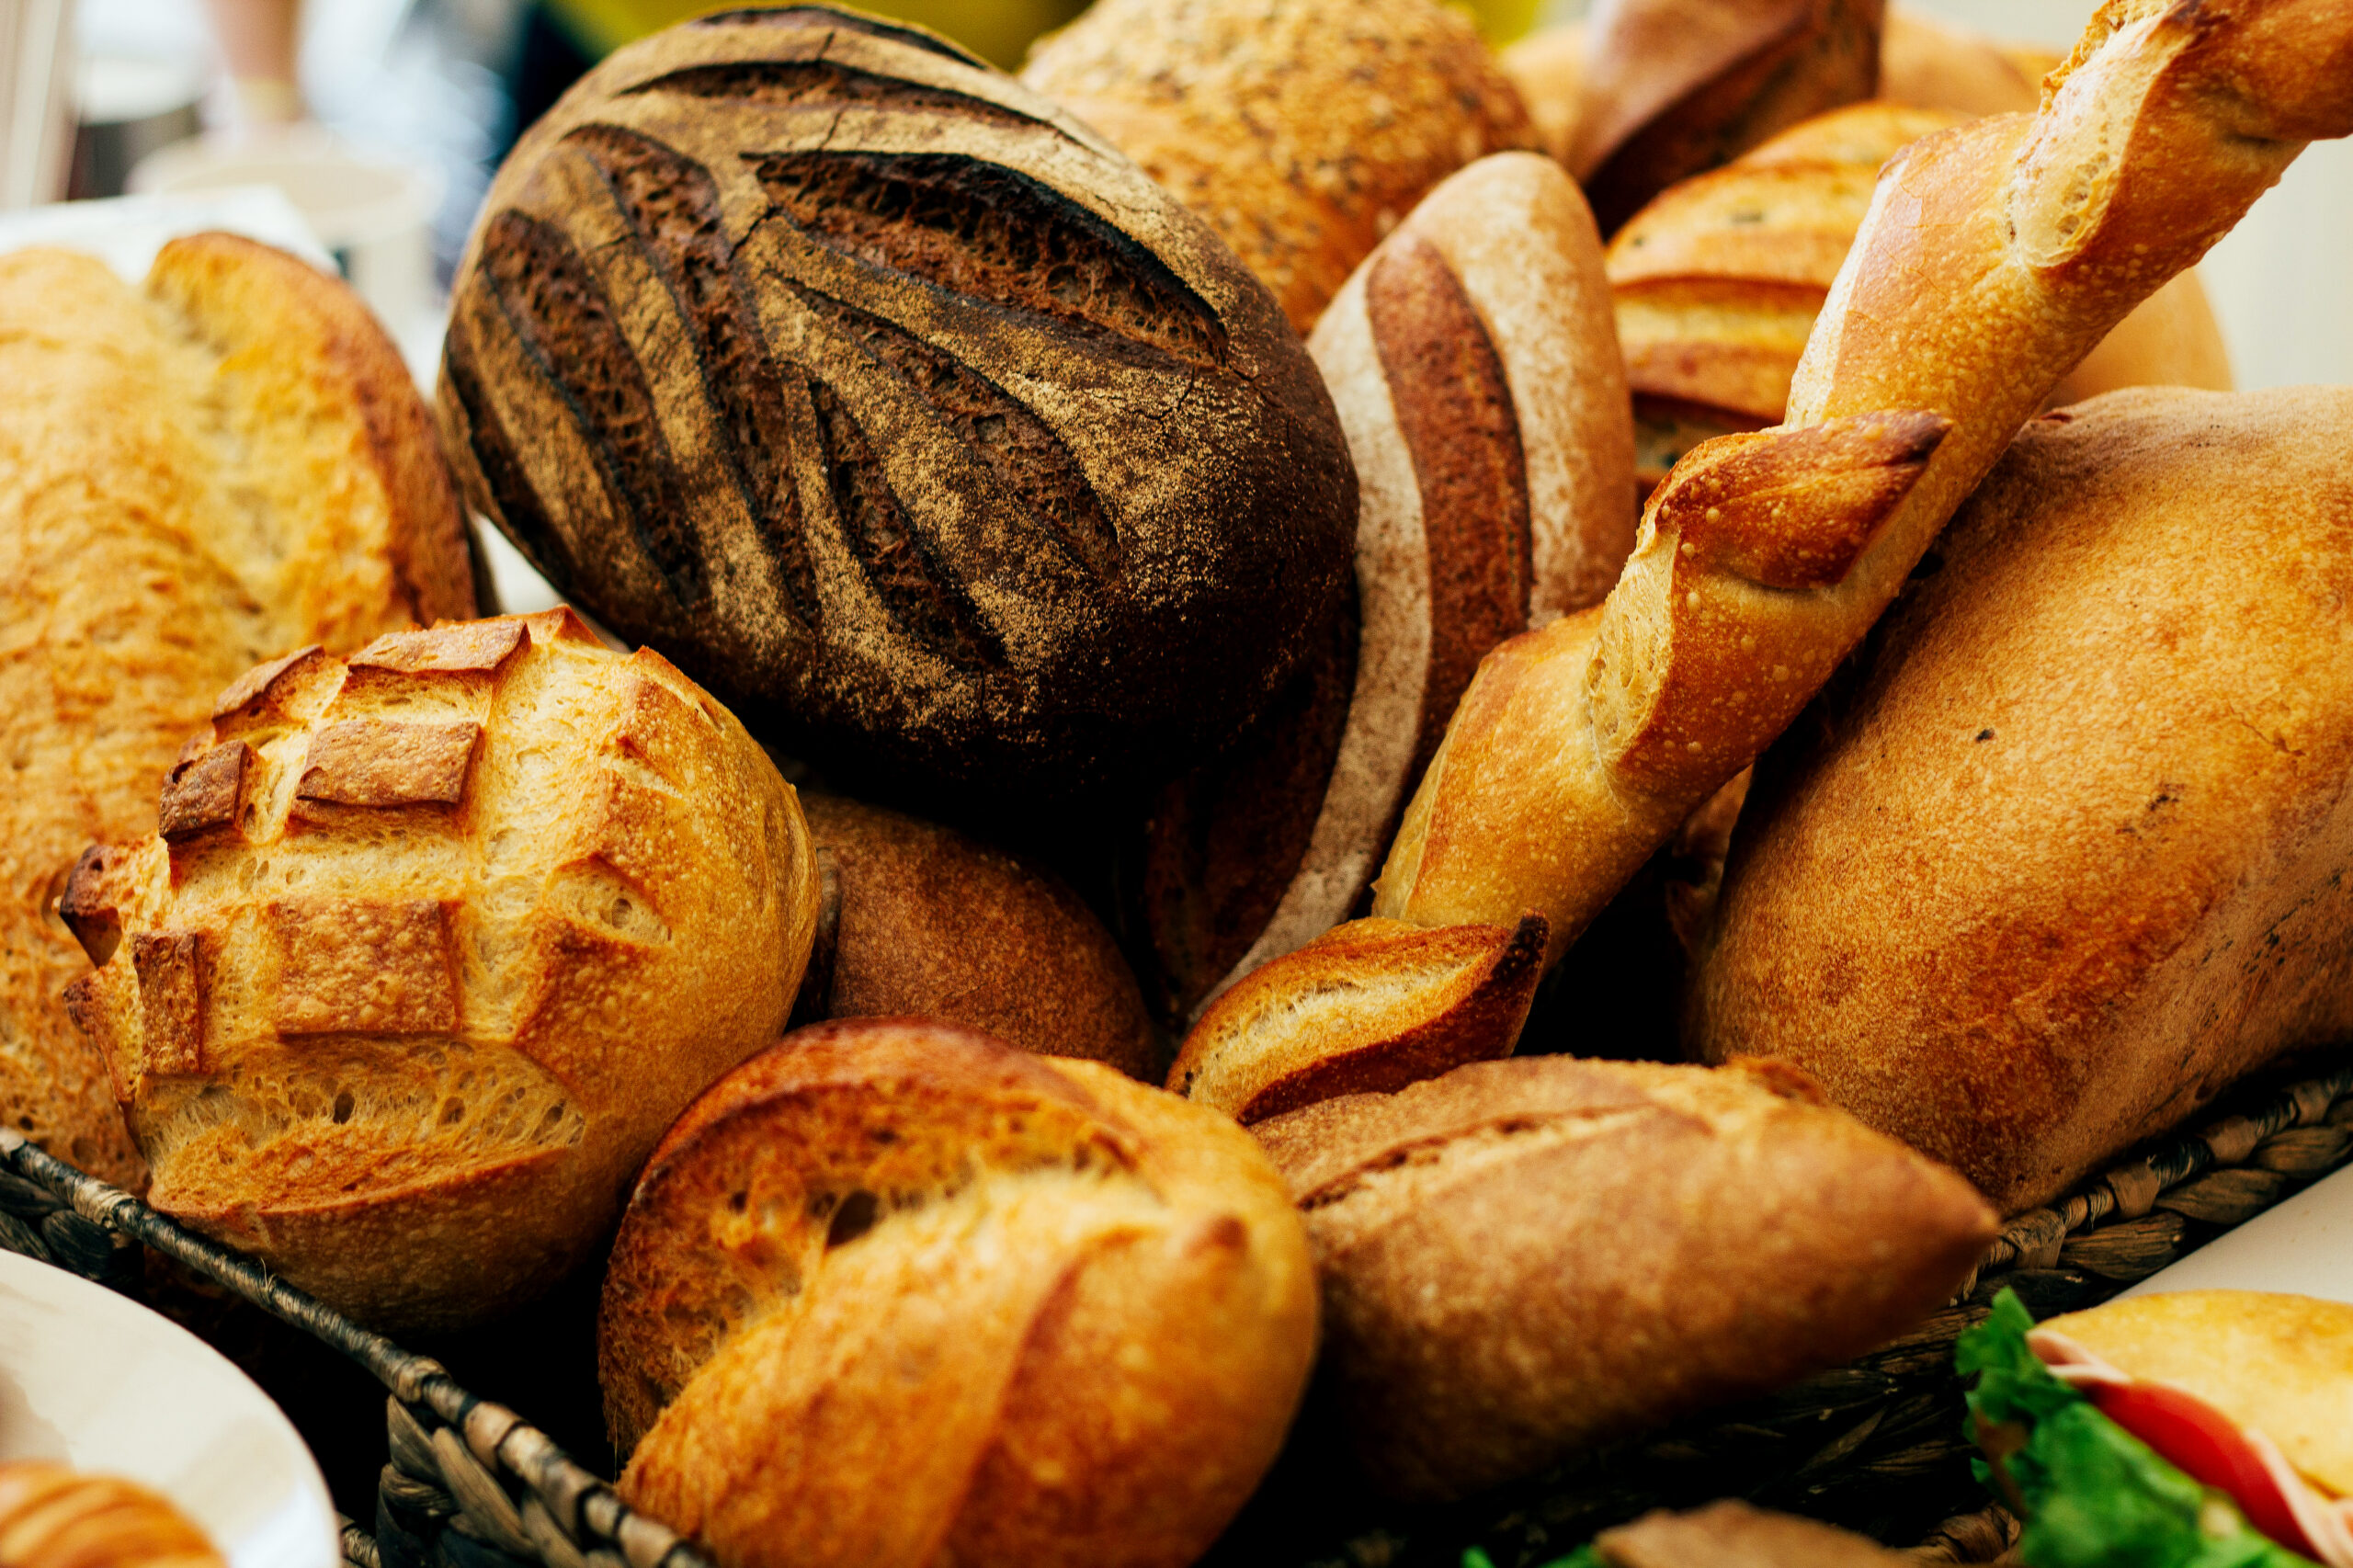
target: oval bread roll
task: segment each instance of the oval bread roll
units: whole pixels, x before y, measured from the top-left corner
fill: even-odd
[[[2007,1211],[2041,1202],[2126,1145],[2179,1122],[2244,1074],[2290,1047],[2337,1042],[2353,1025],[2353,651],[2340,612],[2353,598],[2353,488],[2342,455],[2353,434],[2353,390],[2310,388],[2230,394],[2146,389],[2110,394],[2029,424],[1936,547],[1939,565],[1899,603],[1841,687],[1761,767],[1727,866],[1715,926],[1697,960],[1686,1038],[1711,1059],[1783,1056],[1818,1078],[1835,1103],[1963,1171]]]
[[[1994,1213],[1960,1177],[1820,1104],[1803,1076],[1763,1063],[1754,1073],[1544,1056],[1473,1063],[1397,1093],[1334,1098],[1255,1126],[1303,1211],[1323,1283],[1329,1369],[1360,1460],[1381,1484],[1412,1500],[1458,1496],[1709,1404],[1764,1392],[1875,1347],[1915,1324],[1961,1283],[1996,1232]]]
[[[247,673],[164,781],[158,836],[84,856],[63,908],[98,967],[67,989],[68,1008],[100,1051],[153,1176],[150,1203],[234,1245],[365,1324],[383,1329],[454,1326],[518,1303],[578,1263],[607,1232],[639,1166],[679,1108],[781,1030],[811,946],[816,905],[814,861],[794,792],[727,711],[654,653],[613,653],[565,609],[386,635],[345,661],[310,648]]]
[[[1161,1053],[1132,975],[1109,934],[1079,897],[1059,879],[1013,855],[938,824],[841,797],[813,794],[802,798],[824,890],[816,948],[793,1015],[796,1023],[857,1017],[924,1016],[965,1026],[1032,1052],[1098,1060],[1137,1078],[1152,1076]]]
[[[1430,0],[1097,0],[1078,20],[1036,46],[1022,79],[1093,126],[1202,218],[1270,289],[1302,338],[1357,266],[1439,180],[1486,153],[1535,145],[1535,132],[1516,89],[1463,14]]]
[[[123,283],[95,257],[38,249],[0,256],[0,619],[10,650],[0,665],[0,1120],[83,1169],[135,1188],[142,1171],[98,1062],[71,1026],[58,994],[85,962],[51,908],[79,853],[91,842],[129,840],[153,830],[156,782],[221,689],[252,664],[312,642],[348,653],[382,631],[475,610],[464,524],[426,413],[398,352],[351,290],[297,258],[235,236],[212,233],[165,244],[142,288]]]
[[[1303,1386],[1315,1342],[1315,1284],[1300,1221],[1262,1153],[1231,1120],[1089,1062],[1033,1057],[955,1026],[904,1019],[844,1021],[798,1032],[721,1082],[665,1137],[633,1197],[612,1255],[599,1330],[599,1369],[616,1442],[634,1449],[620,1485],[628,1501],[699,1540],[725,1568],[926,1568],[941,1562],[1018,1563],[1044,1568],[1184,1568],[1212,1541],[1273,1460]]]

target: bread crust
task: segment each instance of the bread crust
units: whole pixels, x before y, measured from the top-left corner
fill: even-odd
[[[1024,810],[1154,786],[1227,742],[1267,706],[1342,604],[1354,483],[1327,395],[1270,295],[1199,220],[1077,119],[938,38],[814,4],[687,21],[614,52],[528,132],[501,168],[456,279],[438,400],[446,439],[472,500],[570,597],[624,637],[661,647],[767,738],[904,799]]]
[[[827,891],[833,929],[823,966],[813,961],[794,1010],[796,1024],[857,1017],[922,1016],[962,1025],[1033,1053],[1098,1060],[1133,1077],[1151,1079],[1164,1059],[1129,967],[1099,921],[1061,880],[1013,855],[916,818],[836,796],[809,795],[801,802]]]
[[[1098,0],[1076,22],[1037,45],[1021,79],[1094,126],[1199,215],[1274,291],[1297,332],[1304,338],[1352,271],[1438,182],[1484,154],[1536,145],[1525,106],[1466,17],[1425,0]]]
[[[1574,186],[1557,166],[1535,153],[1507,153],[1485,158],[1443,181],[1348,280],[1309,344],[1332,392],[1359,474],[1357,567],[1359,627],[1344,725],[1315,778],[1295,764],[1330,719],[1329,698],[1286,716],[1303,733],[1235,764],[1211,764],[1188,788],[1226,809],[1208,831],[1227,840],[1259,840],[1266,819],[1294,812],[1302,788],[1322,791],[1312,826],[1260,851],[1258,875],[1270,888],[1248,909],[1259,923],[1220,949],[1231,965],[1182,997],[1193,1012],[1244,976],[1357,914],[1414,781],[1421,777],[1480,658],[1503,639],[1592,602],[1606,591],[1632,543],[1631,434],[1594,227]],[[1176,846],[1156,835],[1150,853],[1164,865]]]
[[[2313,135],[2353,132],[2353,13],[2304,0],[2222,11],[2184,4],[2107,6],[2034,116],[1981,119],[1912,143],[1884,169],[1861,230],[1810,336],[1781,427],[1709,442],[1688,454],[1653,499],[1634,554],[1590,630],[1535,632],[1491,654],[1415,799],[1379,885],[1374,913],[1431,925],[1495,921],[1538,908],[1563,947],[1686,816],[1779,733],[1893,598],[1935,535],[2062,377],[2123,316],[2227,230]],[[1745,493],[1817,562],[1785,585],[1741,568],[1698,575],[1683,530],[1708,521],[1727,461],[1745,470]],[[1540,767],[1524,770],[1481,761],[1541,746]],[[1816,470],[1804,450],[1824,440],[1848,467]]]
[[[15,1568],[100,1568],[100,1564],[134,1568],[221,1568],[225,1560],[203,1533],[164,1497],[133,1482],[112,1476],[80,1474],[63,1465],[33,1461],[0,1461],[0,1559]]]
[[[1818,1102],[1803,1075],[1769,1066],[1749,1074],[1680,1066],[1524,1057],[1470,1064],[1393,1095],[1335,1098],[1255,1126],[1303,1212],[1324,1286],[1327,1362],[1359,1458],[1386,1488],[1415,1500],[1461,1495],[1712,1403],[1761,1392],[1884,1343],[1945,1300],[1995,1233],[1994,1213],[1961,1179]]]
[[[2124,1146],[2178,1122],[2249,1069],[2292,1046],[2336,1041],[2353,1023],[2348,896],[2337,887],[2353,852],[2343,780],[2353,761],[2353,666],[2321,606],[2353,592],[2343,520],[2353,502],[2337,454],[2353,432],[2353,394],[2333,388],[2229,395],[2144,388],[2101,398],[2030,424],[1938,545],[1941,565],[1891,614],[1839,692],[1773,755],[1738,834],[1713,931],[1696,966],[1688,1040],[1710,1056],[1786,1055],[1817,1076],[1838,1104],[1959,1167],[2008,1210],[2042,1201]]]
[[[722,1082],[681,1119],[646,1168],[615,1246],[599,1330],[599,1369],[618,1440],[635,1445],[620,1487],[631,1502],[691,1534],[729,1567],[911,1568],[944,1561],[1181,1568],[1209,1545],[1270,1463],[1306,1379],[1316,1333],[1313,1276],[1300,1222],[1266,1159],[1232,1122],[1091,1063],[1029,1056],[970,1031],[929,1021],[864,1019],[802,1029]]]
[[[124,937],[66,992],[74,1016],[104,1057],[153,1176],[149,1202],[201,1231],[249,1250],[295,1283],[373,1327],[455,1327],[526,1301],[588,1256],[614,1218],[623,1188],[677,1108],[782,1028],[811,945],[816,902],[814,859],[793,793],[734,719],[655,653],[613,653],[567,610],[387,635],[347,660],[299,654],[241,682],[180,767],[193,772],[229,747],[244,755],[233,808],[199,830],[83,858],[67,892],[84,925]],[[463,739],[415,767],[416,730]]]
[[[50,910],[87,845],[133,840],[157,825],[157,783],[221,688],[250,665],[302,643],[327,642],[346,652],[422,614],[471,614],[466,560],[449,482],[413,383],[383,334],[347,289],[294,258],[233,236],[202,233],[165,245],[142,290],[121,283],[92,257],[20,251],[0,267],[0,619],[21,641],[0,682],[0,736],[12,770],[0,866],[0,1109],[9,1125],[91,1173],[136,1188],[144,1175],[97,1058],[72,1024],[59,992],[85,966],[66,920]]]

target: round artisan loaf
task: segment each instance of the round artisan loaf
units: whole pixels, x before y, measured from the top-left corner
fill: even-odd
[[[654,653],[609,652],[567,609],[385,635],[345,662],[310,648],[251,671],[225,694],[163,784],[158,836],[86,854],[67,886],[63,911],[98,967],[66,989],[68,1009],[103,1054],[153,1177],[152,1204],[260,1257],[274,1270],[372,1326],[453,1326],[521,1301],[573,1267],[607,1232],[641,1164],[681,1108],[782,1028],[811,945],[816,903],[814,861],[794,793],[730,714]]]
[[[2341,455],[2353,435],[2353,390],[2309,387],[2234,394],[2150,388],[2111,393],[2029,424],[1936,545],[1938,568],[1892,609],[1839,687],[1760,765],[1693,978],[1686,1039],[1710,1057],[1784,1056],[1817,1077],[1836,1104],[1958,1167],[2009,1211],[2040,1203],[2125,1146],[2182,1120],[2245,1073],[2290,1048],[2343,1040],[2353,1017],[2353,651],[2340,608],[2353,597],[2353,483]]]
[[[818,862],[822,897],[817,939],[794,1012],[795,1023],[856,1017],[920,1016],[964,1025],[1031,1052],[1099,1060],[1134,1077],[1150,1077],[1161,1053],[1132,974],[1109,934],[1080,898],[1061,880],[1023,859],[936,824],[837,796],[812,794],[801,799]]]
[[[1516,88],[1464,15],[1434,0],[1098,0],[1078,20],[1035,47],[1022,79],[1093,125],[1201,217],[1270,288],[1303,337],[1354,268],[1439,179],[1488,153],[1535,146],[1536,134]]]
[[[1522,1056],[1467,1065],[1395,1094],[1334,1098],[1255,1125],[1304,1215],[1323,1284],[1329,1372],[1359,1459],[1383,1485],[1410,1499],[1458,1496],[1711,1403],[1764,1392],[1878,1346],[1914,1325],[1961,1283],[1996,1232],[1994,1213],[1960,1177],[1821,1104],[1803,1076],[1763,1063],[1753,1071]]]
[[[497,176],[457,278],[438,401],[448,442],[473,500],[568,597],[629,638],[663,649],[765,734],[933,801],[1076,796],[1123,779],[1157,783],[1258,713],[1341,606],[1355,506],[1354,478],[1327,395],[1269,296],[1205,226],[1108,144],[1040,97],[933,36],[820,6],[724,13],[647,38],[606,60],[528,132]]]
[[[843,1021],[800,1031],[715,1085],[665,1138],[632,1198],[612,1255],[599,1329],[600,1376],[616,1443],[634,1449],[620,1485],[630,1502],[698,1539],[725,1568],[915,1568],[944,1562],[1066,1568],[1183,1568],[1209,1546],[1256,1485],[1281,1443],[1313,1358],[1316,1291],[1304,1234],[1274,1169],[1233,1121],[1092,1063],[1032,1056],[949,1024],[895,1019]]]
[[[155,782],[223,686],[256,662],[313,641],[348,653],[383,631],[476,610],[461,512],[427,412],[397,350],[350,289],[300,259],[237,236],[205,233],[165,244],[142,286],[126,283],[93,256],[34,249],[0,256],[0,619],[9,648],[0,665],[0,753],[8,763],[0,832],[0,1120],[85,1170],[135,1188],[141,1170],[100,1064],[72,1028],[58,995],[85,961],[50,908],[84,847],[153,831]]]

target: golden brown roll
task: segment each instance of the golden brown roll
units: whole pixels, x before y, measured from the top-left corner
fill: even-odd
[[[1994,1213],[1958,1176],[1821,1104],[1803,1076],[1766,1063],[1750,1073],[1549,1056],[1472,1063],[1399,1093],[1336,1098],[1256,1125],[1305,1217],[1324,1289],[1327,1362],[1358,1458],[1384,1486],[1409,1499],[1457,1496],[1695,1409],[1764,1392],[1872,1348],[1909,1328],[1959,1286],[1995,1233]]]
[[[2110,394],[2031,423],[1935,547],[1939,566],[1898,603],[1845,683],[1762,768],[1733,847],[1712,934],[1696,969],[1687,1039],[1711,1058],[1784,1056],[1816,1076],[1837,1105],[1961,1169],[2007,1210],[2040,1203],[2127,1144],[2179,1122],[2246,1072],[2290,1047],[2341,1041],[2353,1018],[2353,654],[2335,607],[2353,597],[2353,487],[2341,454],[2353,437],[2353,391],[2314,388],[2230,394],[2149,389]]]
[[[104,1057],[153,1176],[152,1204],[258,1256],[290,1279],[374,1327],[450,1326],[518,1302],[578,1263],[614,1220],[629,1182],[678,1109],[782,1029],[811,945],[817,900],[813,859],[794,793],[731,714],[656,654],[611,653],[567,609],[385,635],[346,661],[310,648],[247,672],[164,780],[157,836],[86,854],[67,884],[63,911],[98,967],[67,989],[67,1006]]]
[[[0,1568],[222,1568],[223,1559],[201,1531],[167,1500],[136,1483],[115,1477],[82,1474],[62,1465],[40,1462],[0,1462]]]
[[[823,895],[815,949],[793,1013],[796,1023],[857,1017],[924,1016],[965,1026],[1031,1052],[1098,1060],[1135,1077],[1154,1077],[1162,1056],[1131,972],[1103,925],[1062,880],[1016,856],[921,819],[840,797],[812,794],[801,799],[817,859]]]
[[[801,1031],[722,1081],[665,1137],[630,1202],[606,1281],[598,1362],[615,1440],[633,1451],[620,1484],[628,1500],[701,1541],[725,1568],[915,1568],[947,1562],[1077,1568],[1183,1568],[1211,1542],[1273,1460],[1305,1381],[1316,1335],[1314,1278],[1300,1221],[1262,1153],[1231,1120],[1092,1063],[1031,1056],[954,1026],[905,1019],[844,1021]]]
[[[152,832],[156,782],[220,689],[253,663],[313,642],[348,653],[381,631],[475,609],[462,519],[425,408],[396,350],[351,290],[296,258],[233,236],[208,233],[166,244],[142,288],[124,284],[95,258],[49,250],[0,256],[0,617],[10,648],[0,666],[0,753],[7,786],[0,813],[0,1120],[85,1170],[135,1187],[142,1171],[98,1062],[71,1026],[57,994],[85,962],[51,907],[84,846]]]
[[[1270,288],[1302,338],[1355,267],[1441,178],[1487,153],[1535,145],[1533,130],[1518,93],[1466,17],[1433,0],[1098,0],[1081,18],[1035,47],[1021,79],[1088,122],[1199,215]]]

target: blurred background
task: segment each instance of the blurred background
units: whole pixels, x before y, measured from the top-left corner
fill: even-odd
[[[443,323],[443,292],[493,171],[517,135],[595,60],[630,39],[714,7],[705,0],[0,0],[0,245],[63,242],[100,250],[135,277],[166,233],[188,229],[190,199],[210,200],[215,222],[282,243],[340,268],[377,309],[428,384]],[[2201,268],[2241,387],[2353,379],[2353,144],[2313,147]],[[1085,0],[886,0],[878,9],[938,28],[1004,66],[1017,67],[1032,38],[1074,16]],[[1938,17],[2006,39],[2066,50],[2096,0],[1906,0]],[[1581,18],[1587,0],[1478,0],[1470,7],[1495,43]],[[497,551],[511,608],[541,601],[540,585]],[[100,209],[50,206],[61,198],[123,198]]]

